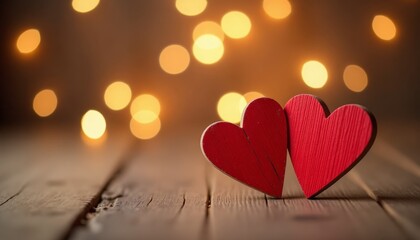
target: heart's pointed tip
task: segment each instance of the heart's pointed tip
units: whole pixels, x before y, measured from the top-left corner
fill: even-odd
[[[275,198],[282,198],[282,190],[279,191],[265,192],[263,192],[263,193],[270,197]]]
[[[305,195],[305,197],[309,200],[315,200],[317,195]]]
[[[276,199],[281,199],[282,198],[282,194],[281,193],[279,194],[273,194],[265,193],[268,197]]]
[[[305,197],[310,200],[315,199],[317,195],[321,193],[323,190],[315,192],[312,191],[310,192],[306,191],[303,191]]]

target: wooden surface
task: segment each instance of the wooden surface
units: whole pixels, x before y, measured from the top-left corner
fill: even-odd
[[[312,200],[306,200],[288,159],[282,199],[275,199],[233,180],[210,165],[201,154],[199,142],[202,129],[194,129],[190,132],[160,134],[157,138],[147,141],[138,141],[123,135],[110,132],[102,145],[92,146],[84,143],[78,133],[64,133],[60,131],[27,131],[20,133],[3,133],[0,137],[0,239],[43,239],[47,240],[120,239],[420,239],[420,181],[419,160],[412,157],[419,154],[418,148],[402,148],[391,142],[398,138],[403,146],[417,146],[412,142],[414,131],[399,132],[398,125],[382,125],[394,134],[379,134],[377,140],[363,161],[332,186]]]
[[[65,237],[72,228],[75,222],[86,209],[90,209],[99,199],[99,195],[114,173],[119,168],[118,164],[120,159],[125,157],[129,143],[127,137],[118,137],[118,141],[108,140],[105,145],[88,147],[80,140],[79,132],[71,134],[61,132],[36,131],[38,132],[23,132],[11,135],[2,135],[0,154],[0,239],[59,239]]]

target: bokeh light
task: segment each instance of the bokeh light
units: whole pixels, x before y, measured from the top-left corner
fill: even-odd
[[[194,41],[199,37],[206,34],[210,34],[214,35],[223,41],[224,39],[224,33],[221,27],[218,23],[211,21],[204,21],[200,23],[194,28],[192,36]]]
[[[107,141],[108,137],[108,133],[106,130],[103,135],[96,139],[93,139],[89,137],[81,130],[80,132],[80,136],[84,144],[88,145],[90,147],[99,147],[101,146]]]
[[[361,92],[367,87],[368,83],[368,78],[367,74],[364,69],[357,65],[348,65],[345,69],[343,73],[343,79],[346,86],[352,91],[357,92]]]
[[[376,15],[373,19],[372,24],[372,28],[377,37],[383,40],[389,41],[396,37],[396,27],[394,23],[389,17],[382,15]]]
[[[195,16],[203,12],[205,9],[207,5],[207,1],[205,0],[176,0],[175,5],[178,11],[182,14],[188,16]]]
[[[88,110],[83,116],[81,121],[81,125],[83,133],[88,137],[92,139],[98,139],[102,137],[106,130],[106,122],[104,117],[99,111],[95,110]]]
[[[231,38],[238,39],[246,37],[249,33],[251,29],[251,22],[248,16],[245,14],[241,12],[237,11],[233,11],[226,13],[222,18],[221,22],[221,26],[224,32],[227,36]]]
[[[149,94],[144,94],[137,96],[132,102],[130,107],[130,111],[132,118],[136,120],[138,122],[143,124],[150,123],[157,119],[160,113],[161,108],[159,100],[154,96]]]
[[[308,61],[302,66],[301,75],[306,85],[312,88],[321,88],[326,84],[328,77],[328,73],[326,67],[321,63],[319,61],[311,60],[312,61]]]
[[[149,123],[153,121],[158,118],[158,115],[154,112],[150,110],[141,110],[134,114],[134,115],[132,118],[139,122],[144,124]]]
[[[243,110],[246,106],[247,103],[245,98],[241,94],[234,92],[230,92],[225,94],[219,99],[217,106],[217,111],[221,119],[232,123],[239,123],[241,119]]]
[[[260,98],[264,97],[265,96],[261,93],[254,91],[250,91],[252,92],[248,92],[243,95],[247,103],[249,103],[254,100]]]
[[[292,10],[291,3],[287,0],[264,0],[263,3],[263,8],[266,14],[270,17],[276,19],[283,19],[289,16]]]
[[[45,89],[43,90],[42,90],[36,94],[33,100],[33,109],[38,116],[42,117],[46,117],[52,114],[56,109],[58,101],[57,102],[57,97],[54,91],[50,89]]]
[[[41,41],[41,37],[40,32],[36,29],[28,29],[21,33],[18,38],[16,42],[16,46],[19,52],[26,54],[30,53],[37,49]]]
[[[86,13],[91,11],[97,7],[100,1],[101,0],[72,0],[72,6],[75,11],[82,13]]]
[[[111,83],[106,89],[104,95],[104,100],[106,105],[111,109],[116,111],[125,108],[130,102],[132,95],[132,93],[129,85],[125,83],[120,81],[118,81]]]
[[[130,122],[130,130],[133,135],[137,138],[144,140],[150,139],[156,136],[159,132],[161,128],[161,122],[159,118],[157,118],[153,121],[148,123],[142,123],[137,121],[136,119],[132,118]]]
[[[196,59],[200,62],[204,64],[213,64],[219,61],[222,57],[224,53],[224,47],[223,43],[219,38],[214,35],[210,34],[206,34],[197,38],[193,45],[193,54]]]
[[[166,47],[161,51],[159,58],[159,63],[162,69],[166,72],[170,74],[177,74],[181,73],[185,71],[189,65],[190,61],[190,56],[188,52],[184,47],[179,45],[174,44]]]

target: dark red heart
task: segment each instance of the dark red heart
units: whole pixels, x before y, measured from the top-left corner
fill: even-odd
[[[245,184],[271,196],[277,197],[281,197],[284,179],[286,161],[287,143],[287,130],[286,121],[283,109],[275,100],[267,98],[261,98],[251,102],[246,108],[240,127],[227,122],[217,122],[209,126],[204,132],[201,141],[202,150],[205,156],[219,169],[228,175]]]
[[[311,95],[298,95],[289,100],[285,106],[285,110],[288,123],[289,139],[289,151],[295,172],[306,197],[311,199],[330,186],[357,164],[370,148],[374,141],[376,134],[376,122],[374,117],[365,109],[358,105],[345,105],[337,109],[331,115],[325,104],[319,99]]]

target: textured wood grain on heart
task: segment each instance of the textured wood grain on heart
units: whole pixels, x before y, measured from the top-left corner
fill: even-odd
[[[286,121],[283,109],[275,100],[267,98],[261,98],[251,102],[246,108],[240,127],[228,122],[217,122],[209,126],[204,132],[201,141],[202,150],[207,159],[223,172],[241,182],[271,196],[277,197],[281,197],[283,185],[285,169],[287,148],[287,128]]]
[[[285,107],[285,111],[288,123],[289,141],[289,151],[294,169],[300,184],[307,198],[313,198],[331,185],[351,169],[354,165],[358,163],[371,147],[374,141],[376,134],[376,122],[374,116],[361,106],[352,104],[340,107],[331,114],[325,104],[319,99],[311,95],[298,95],[289,100]]]

